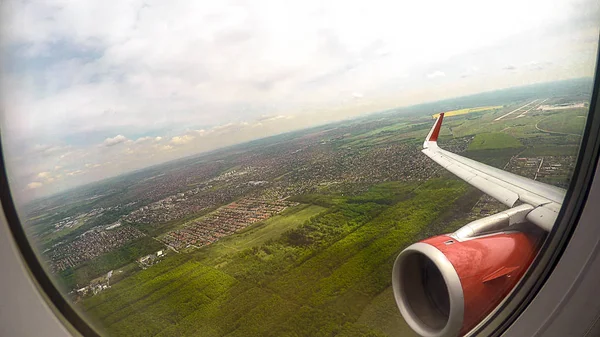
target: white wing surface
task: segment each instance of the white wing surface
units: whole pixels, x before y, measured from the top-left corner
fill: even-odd
[[[442,112],[435,123],[424,142],[422,152],[449,171],[473,186],[506,205],[512,207],[518,202],[531,205],[533,209],[526,215],[527,220],[548,231],[552,229],[557,217],[565,195],[565,190],[492,167],[476,161],[442,149],[437,144],[437,140],[441,127],[444,115]]]

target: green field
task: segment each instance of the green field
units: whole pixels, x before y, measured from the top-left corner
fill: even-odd
[[[575,156],[578,154],[579,146],[577,145],[550,145],[542,144],[540,145],[535,145],[525,150],[521,155],[525,157],[530,156]]]
[[[585,126],[587,111],[578,109],[569,111],[556,113],[540,121],[537,125],[540,129],[552,132],[577,135],[581,135]]]
[[[513,148],[517,148],[523,146],[521,142],[516,138],[510,135],[503,133],[484,133],[480,134],[477,134],[473,140],[469,145],[468,150],[488,150],[492,149]]]
[[[234,235],[223,238],[204,249],[201,250],[196,254],[216,263],[222,260],[227,260],[226,255],[242,251],[245,249],[260,245],[271,239],[276,239],[286,231],[296,228],[322,212],[327,208],[316,205],[301,205],[287,210],[280,215],[275,216],[243,230]]]
[[[387,336],[394,337],[398,337],[417,336],[408,326],[404,321],[401,315],[398,315],[398,309],[393,294],[392,286],[388,288],[374,298],[363,310],[357,321],[357,323],[368,327],[373,330],[381,332]]]
[[[381,133],[387,133],[401,130],[408,127],[407,123],[405,122],[400,122],[402,123],[398,123],[380,128],[364,133],[363,133],[348,140],[352,140],[360,138],[365,138],[380,134]]]
[[[394,182],[377,185],[361,195],[350,197],[324,195],[305,198],[320,205],[298,207],[242,233],[232,235],[223,245],[211,245],[192,254],[173,254],[157,265],[142,271],[114,285],[111,290],[83,301],[82,306],[96,324],[110,334],[125,336],[283,336],[376,336],[413,335],[396,308],[390,289],[392,263],[398,253],[409,244],[430,234],[432,224],[445,225],[444,219],[453,215],[451,208],[465,202],[462,197],[468,189],[465,184],[456,180],[437,179],[419,185]]]

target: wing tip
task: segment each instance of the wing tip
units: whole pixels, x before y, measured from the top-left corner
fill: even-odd
[[[426,142],[436,142],[438,138],[442,123],[444,116],[444,112],[440,113],[426,139]]]

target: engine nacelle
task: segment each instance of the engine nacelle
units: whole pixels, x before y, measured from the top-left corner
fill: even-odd
[[[410,246],[400,253],[394,264],[392,281],[395,299],[404,318],[414,331],[423,336],[434,337],[453,337],[466,334],[486,316],[506,297],[523,275],[536,255],[540,236],[536,234],[517,231],[509,231],[458,240],[456,235],[442,235],[430,238]]]

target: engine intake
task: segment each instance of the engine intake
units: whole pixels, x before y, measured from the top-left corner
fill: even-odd
[[[398,257],[394,265],[392,282],[395,299],[402,314],[409,325],[419,334],[423,336],[457,336],[462,326],[464,311],[464,297],[460,279],[456,271],[444,254],[433,246],[426,243],[421,242],[412,245],[403,251]]]
[[[537,252],[538,245],[542,236],[539,232],[507,231],[466,238],[454,235],[442,235],[430,238],[410,246],[400,253],[394,264],[392,282],[395,299],[402,315],[413,330],[422,336],[433,337],[453,337],[466,334],[496,307],[511,291],[530,265]]]

